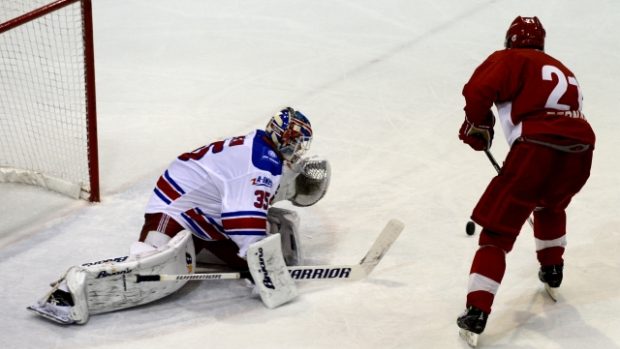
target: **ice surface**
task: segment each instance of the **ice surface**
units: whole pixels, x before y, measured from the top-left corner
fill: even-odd
[[[620,348],[620,258],[617,250],[620,242],[619,119],[615,106],[620,92],[620,39],[617,28],[620,17],[620,3],[613,0],[597,0],[586,6],[579,0],[372,1],[368,0],[314,1],[94,0],[94,16],[102,202],[93,206],[35,188],[0,184],[0,272],[3,280],[0,284],[0,348],[310,348],[464,348],[454,321],[464,306],[468,272],[478,241],[464,233],[469,213],[494,171],[483,154],[474,152],[458,141],[457,132],[463,116],[461,89],[475,68],[490,52],[501,48],[507,26],[516,15],[538,15],[547,30],[547,51],[565,62],[577,76],[585,95],[584,110],[598,134],[591,180],[569,208],[569,229],[565,276],[558,304],[548,299],[538,281],[533,238],[527,225],[508,258],[508,268],[479,347],[493,348]],[[238,135],[263,126],[271,114],[286,104],[299,108],[311,119],[315,132],[312,153],[327,156],[332,162],[333,177],[328,195],[314,207],[300,209],[306,263],[356,263],[390,217],[406,222],[405,230],[368,280],[354,283],[300,283],[301,296],[294,303],[268,311],[241,281],[197,282],[154,304],[115,313],[93,316],[86,326],[60,327],[28,312],[24,309],[44,294],[52,281],[73,264],[124,254],[141,229],[143,209],[155,180],[171,159],[180,153],[225,136]],[[507,149],[500,131],[492,151],[502,160]]]

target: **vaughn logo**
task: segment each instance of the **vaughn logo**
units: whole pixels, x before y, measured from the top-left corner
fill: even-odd
[[[123,257],[119,257],[111,258],[94,262],[88,262],[81,265],[82,266],[90,266],[97,265],[105,263],[112,262],[118,263],[126,261],[128,258],[128,256],[121,256]]]
[[[264,258],[263,248],[262,247],[258,249],[258,254],[260,270],[264,277],[262,282],[264,286],[270,289],[274,289],[275,291],[275,288],[267,270]]]
[[[128,268],[127,269],[119,271],[113,272],[101,271],[96,277],[96,279],[98,279],[116,275],[128,274],[132,272],[132,270]]]

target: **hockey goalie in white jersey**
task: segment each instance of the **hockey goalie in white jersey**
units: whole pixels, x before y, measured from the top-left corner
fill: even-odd
[[[313,135],[310,121],[300,112],[288,107],[273,116],[264,130],[256,130],[243,136],[233,137],[218,141],[181,155],[171,163],[158,180],[145,210],[145,221],[138,241],[131,244],[129,255],[71,267],[41,300],[28,308],[45,317],[64,324],[84,324],[91,314],[113,311],[147,303],[171,294],[183,286],[186,281],[147,283],[130,282],[129,277],[134,274],[177,273],[193,273],[196,266],[196,256],[200,254],[236,270],[248,270],[246,255],[248,248],[272,234],[278,233],[282,242],[282,257],[287,265],[297,264],[301,257],[298,235],[299,218],[294,211],[271,207],[274,202],[287,199],[297,206],[310,206],[319,201],[325,194],[329,185],[330,169],[328,160],[304,157],[311,144]]]

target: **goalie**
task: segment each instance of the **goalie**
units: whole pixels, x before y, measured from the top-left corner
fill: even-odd
[[[216,261],[224,267],[240,271],[248,271],[246,256],[249,247],[274,234],[280,234],[283,258],[288,266],[299,263],[302,256],[298,235],[299,218],[294,211],[271,207],[274,202],[288,199],[295,206],[303,207],[315,204],[326,194],[330,179],[330,166],[327,160],[304,157],[310,146],[313,134],[310,122],[301,112],[287,106],[270,119],[265,130],[256,130],[243,136],[227,138],[178,156],[158,179],[145,211],[145,221],[138,240],[131,245],[129,255],[72,267],[52,286],[52,290],[29,309],[47,318],[64,324],[85,323],[91,314],[113,311],[150,302],[170,294],[182,287],[186,281],[147,283],[131,283],[130,275],[161,273],[191,273],[195,271],[197,257],[209,262]]]

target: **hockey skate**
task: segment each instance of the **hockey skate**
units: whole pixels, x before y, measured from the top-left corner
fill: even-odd
[[[50,320],[63,324],[72,324],[74,322],[70,315],[71,307],[73,307],[74,303],[70,293],[61,289],[57,289],[48,298],[28,307],[28,309],[33,311],[42,316]]]
[[[479,335],[484,331],[488,317],[488,314],[477,308],[469,306],[462,315],[457,318],[457,324],[460,328],[459,333],[461,337],[465,340],[470,347],[475,348],[477,345]]]
[[[66,325],[73,324],[84,324],[88,319],[89,315],[83,288],[84,275],[78,267],[71,267],[59,280],[51,284],[52,288],[46,295],[37,302],[26,308],[41,316],[58,323]]]
[[[549,266],[542,266],[539,271],[538,275],[541,282],[543,282],[546,291],[550,297],[554,302],[557,302],[558,296],[558,289],[562,282],[563,276],[563,265],[551,265]]]

